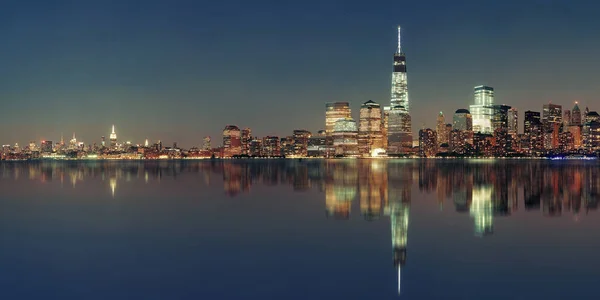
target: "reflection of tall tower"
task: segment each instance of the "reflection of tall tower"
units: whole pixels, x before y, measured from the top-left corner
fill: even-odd
[[[379,219],[383,210],[383,206],[387,201],[387,186],[388,182],[387,177],[387,172],[385,162],[374,160],[367,163],[363,163],[359,164],[358,174],[359,184],[360,205],[361,213],[365,219],[369,221]]]
[[[406,264],[406,254],[409,213],[409,208],[408,204],[395,201],[393,201],[390,206],[390,218],[392,238],[392,245],[394,256],[394,265],[398,271],[398,294],[401,294],[401,268]]]
[[[490,185],[478,185],[473,188],[472,197],[472,201],[470,209],[470,214],[474,219],[475,235],[480,237],[492,234],[493,232],[493,208],[492,197],[493,187]]]
[[[115,131],[115,127],[113,124],[112,129],[112,133],[110,135],[110,145],[112,148],[116,147],[117,143],[117,136]]]
[[[388,178],[388,193],[389,209],[391,229],[392,245],[394,260],[394,265],[398,271],[398,292],[400,295],[401,289],[401,268],[406,264],[406,253],[410,203],[411,197],[412,175],[413,166],[407,165],[401,166],[388,164],[389,175]]]

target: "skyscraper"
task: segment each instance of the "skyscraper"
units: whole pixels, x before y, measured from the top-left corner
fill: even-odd
[[[113,124],[112,129],[112,131],[110,135],[110,144],[111,148],[115,148],[117,145],[117,135],[115,131],[115,127]]]
[[[575,102],[575,104],[572,110],[571,117],[571,125],[580,126],[582,125],[582,117],[580,109],[577,102]]]
[[[552,131],[554,127],[554,123],[562,124],[562,106],[550,103],[543,105],[542,119],[542,123],[545,131]]]
[[[514,107],[509,109],[508,114],[508,132],[511,136],[515,137],[518,133],[518,110]]]
[[[333,136],[334,126],[337,120],[351,117],[351,110],[348,102],[337,102],[333,103],[326,103],[325,121],[326,143],[327,147],[326,154],[327,156],[331,154],[330,151],[333,146]]]
[[[401,29],[398,25],[398,45],[394,57],[391,90],[391,106],[386,108],[388,115],[388,124],[387,128],[388,144],[387,149],[388,155],[406,154],[412,150],[412,128],[408,93],[407,78],[406,57],[401,48]]]
[[[401,48],[401,29],[399,25],[397,29],[398,33],[398,40],[397,49],[394,55],[394,60],[392,77],[391,100],[391,107],[397,106],[402,107],[404,111],[408,112],[410,111],[408,94],[407,79],[406,57]]]
[[[571,115],[571,111],[567,109],[563,111],[563,120],[562,118],[564,128],[565,128],[570,125],[571,125],[572,116]]]
[[[439,111],[441,112],[438,114],[436,127],[437,141],[438,145],[440,145],[444,143],[448,143],[448,136],[446,132],[446,127],[445,118],[443,112]]]
[[[494,99],[494,89],[491,87],[485,86],[476,86],[474,89],[474,105],[470,105],[470,110],[473,120],[473,132],[492,133],[492,123]]]
[[[251,133],[251,129],[249,128],[244,128],[241,132],[241,153],[247,155],[249,155],[249,151],[250,145],[252,138]]]
[[[508,112],[511,107],[506,105],[492,105],[491,107],[493,112],[492,119],[492,130],[502,129],[503,130],[508,131],[508,125],[509,127],[508,120],[509,116]]]
[[[543,140],[544,148],[549,150],[552,149],[557,149],[559,144],[558,138],[558,134],[560,129],[560,125],[562,125],[562,106],[550,103],[543,105],[542,119],[543,133]]]
[[[293,133],[293,153],[295,156],[306,157],[308,153],[308,142],[309,140],[312,136],[311,132],[301,129],[303,130],[294,130]]]
[[[437,153],[438,144],[437,139],[437,133],[428,127],[427,129],[421,129],[419,132],[419,155],[422,157],[434,157]],[[442,132],[444,131],[439,131]]]
[[[237,126],[233,125],[227,125],[223,131],[223,144],[224,156],[228,156],[239,155],[241,154],[241,131]]]
[[[453,127],[452,125],[453,130],[470,131],[474,130],[473,129],[473,122],[472,117],[468,109],[458,109],[455,113],[453,119]]]
[[[373,150],[384,148],[383,142],[382,125],[381,127],[382,119],[382,113],[380,105],[370,100],[361,105],[358,134],[359,151],[361,155],[370,155]]]
[[[337,102],[333,103],[326,103],[326,116],[325,125],[326,135],[330,137],[333,132],[334,126],[336,121],[340,119],[347,118],[351,118],[351,110],[348,102]]]
[[[205,138],[204,136],[203,143],[203,149],[206,150],[211,150],[211,138],[210,136],[206,136]]]
[[[53,149],[53,142],[51,141],[42,141],[41,146],[41,152],[44,153],[52,153]]]
[[[540,152],[543,148],[543,137],[542,132],[543,132],[540,114],[540,112],[526,111],[524,117],[524,133],[525,137],[524,146],[531,154],[535,154]]]

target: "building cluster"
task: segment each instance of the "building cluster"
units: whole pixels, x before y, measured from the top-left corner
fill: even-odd
[[[477,156],[496,157],[525,156],[529,157],[552,156],[581,155],[598,155],[600,148],[600,117],[597,112],[591,111],[587,108],[582,112],[576,102],[572,110],[563,110],[561,105],[549,103],[543,105],[542,111],[525,111],[523,122],[523,132],[519,132],[519,115],[517,109],[507,105],[500,105],[494,104],[494,88],[486,86],[479,86],[474,89],[474,104],[470,106],[470,110],[460,109],[455,112],[451,123],[446,123],[444,114],[440,112],[437,118],[436,129],[427,128],[419,131],[419,155],[423,157],[446,156]]]

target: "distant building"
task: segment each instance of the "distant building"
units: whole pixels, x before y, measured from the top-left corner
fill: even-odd
[[[474,105],[470,105],[470,112],[472,116],[473,120],[473,131],[483,133],[493,133],[492,120],[494,111],[492,107],[494,104],[494,88],[487,86],[476,86],[474,89]]]
[[[526,149],[530,154],[539,154],[543,149],[543,128],[540,115],[540,112],[530,111],[526,111],[524,117],[524,133],[525,139],[522,143],[522,147]]]
[[[237,126],[233,125],[227,125],[223,131],[223,148],[225,157],[229,157],[242,154],[241,139],[241,131]]]
[[[211,138],[210,136],[206,136],[205,138],[204,136],[203,143],[203,149],[206,150],[210,150],[212,149],[211,144]]]
[[[554,123],[562,124],[562,106],[550,103],[543,105],[542,119],[542,123],[545,132],[552,132],[554,129]]]
[[[437,117],[436,128],[437,140],[438,146],[444,143],[448,143],[448,137],[446,129],[446,125],[445,118],[443,112],[440,111]]]
[[[421,129],[419,132],[419,156],[424,157],[434,157],[437,153],[438,144],[437,139],[437,133],[428,127],[427,129]]]
[[[303,129],[301,130],[294,130],[293,133],[293,154],[296,156],[302,157],[306,157],[308,154],[308,142],[312,135],[309,131]]]
[[[250,144],[250,151],[249,155],[252,156],[262,156],[263,154],[263,149],[262,140],[258,139],[253,139]]]
[[[382,111],[380,105],[370,100],[361,105],[358,132],[358,144],[360,155],[370,155],[373,149],[383,149],[384,145],[383,146],[382,119]]]
[[[580,126],[582,125],[582,117],[580,109],[577,102],[575,102],[575,104],[571,112],[571,119],[570,123],[571,125]]]
[[[272,157],[281,156],[281,150],[280,141],[279,137],[275,136],[268,136],[263,138],[263,148],[262,155]]]
[[[241,132],[241,154],[248,155],[249,155],[250,151],[250,144],[252,140],[252,133],[250,128],[244,128]]]
[[[52,153],[53,151],[53,143],[52,141],[48,141],[46,140],[41,142],[41,152],[44,153]]]
[[[117,135],[115,131],[115,127],[113,124],[112,129],[112,131],[110,135],[110,147],[114,149],[115,148],[117,147]]]
[[[333,103],[326,103],[326,115],[325,130],[327,136],[332,136],[335,124],[337,120],[351,117],[351,110],[348,102],[337,102]]]

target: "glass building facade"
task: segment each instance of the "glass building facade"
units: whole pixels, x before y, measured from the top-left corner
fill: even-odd
[[[492,124],[492,120],[494,111],[492,107],[494,104],[494,88],[487,86],[478,86],[474,88],[474,105],[470,105],[470,110],[473,120],[473,132],[489,133],[493,132]]]

